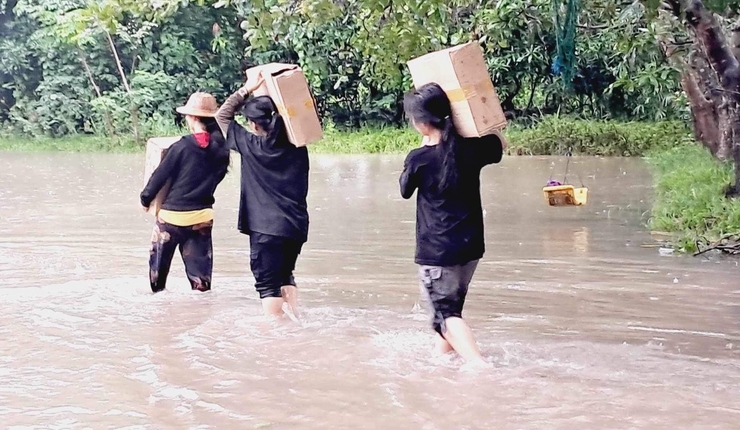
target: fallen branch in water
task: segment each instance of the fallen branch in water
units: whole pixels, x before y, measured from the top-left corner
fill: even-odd
[[[732,233],[724,236],[714,243],[709,245],[705,248],[701,250],[701,245],[697,240],[696,244],[698,251],[693,256],[698,256],[714,250],[733,255],[740,255],[740,233]]]

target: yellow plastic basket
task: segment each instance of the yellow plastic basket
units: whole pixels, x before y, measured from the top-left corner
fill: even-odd
[[[588,188],[584,187],[577,188],[572,185],[560,185],[556,186],[547,186],[543,188],[544,197],[550,206],[581,206],[586,204],[588,199]]]

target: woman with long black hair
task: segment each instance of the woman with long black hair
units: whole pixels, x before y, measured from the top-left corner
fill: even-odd
[[[432,325],[437,334],[437,350],[441,353],[456,351],[466,362],[486,364],[468,326],[462,318],[463,307],[472,277],[485,250],[483,217],[480,190],[480,172],[483,167],[501,161],[505,143],[496,135],[474,138],[462,138],[458,133],[453,122],[450,100],[438,84],[430,83],[407,94],[404,101],[406,115],[423,138],[421,147],[414,150],[407,156],[400,180],[401,195],[407,200],[417,191],[416,234],[416,263],[420,266],[419,273],[425,294],[433,309]]]
[[[210,291],[213,262],[212,239],[214,192],[226,175],[230,160],[230,151],[214,117],[218,107],[216,99],[210,94],[200,92],[192,94],[185,106],[177,108],[178,112],[184,115],[190,133],[172,145],[150,178],[140,196],[141,204],[146,212],[161,189],[170,181],[171,187],[157,215],[150,253],[150,286],[154,293],[164,290],[175,250],[179,247],[192,290]]]
[[[263,79],[259,76],[252,79],[224,102],[216,116],[218,122],[231,148],[239,152],[241,156],[241,192],[238,230],[250,236],[250,266],[256,281],[255,287],[261,298],[264,313],[268,316],[281,317],[285,315],[282,305],[287,304],[290,312],[298,318],[296,281],[293,274],[298,256],[307,239],[309,223],[307,205],[309,162],[307,149],[294,146],[289,140],[284,121],[272,99],[267,96],[254,97],[245,102],[246,98],[262,85]],[[233,119],[240,106],[251,130],[244,128]]]

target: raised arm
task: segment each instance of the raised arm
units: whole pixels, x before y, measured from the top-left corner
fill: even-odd
[[[215,118],[218,125],[221,130],[224,137],[227,138],[228,131],[231,123],[234,119],[236,111],[238,108],[244,101],[248,95],[245,87],[241,87],[224,102],[217,112]]]
[[[226,100],[216,113],[215,119],[221,130],[224,137],[228,138],[227,134],[231,123],[234,119],[236,111],[246,98],[258,88],[262,85],[264,81],[260,73],[256,78],[249,80],[244,86],[240,88]]]

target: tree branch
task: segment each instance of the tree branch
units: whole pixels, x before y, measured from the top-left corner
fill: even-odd
[[[106,30],[106,35],[116,63],[119,73],[120,73],[122,82],[125,90],[129,93],[132,91],[130,87],[122,64],[116,47],[113,41],[111,34]]]
[[[90,83],[92,86],[96,94],[99,98],[103,96],[102,95],[100,88],[97,84],[95,80],[91,70],[85,58],[83,53],[78,49],[78,56],[85,70]]]

